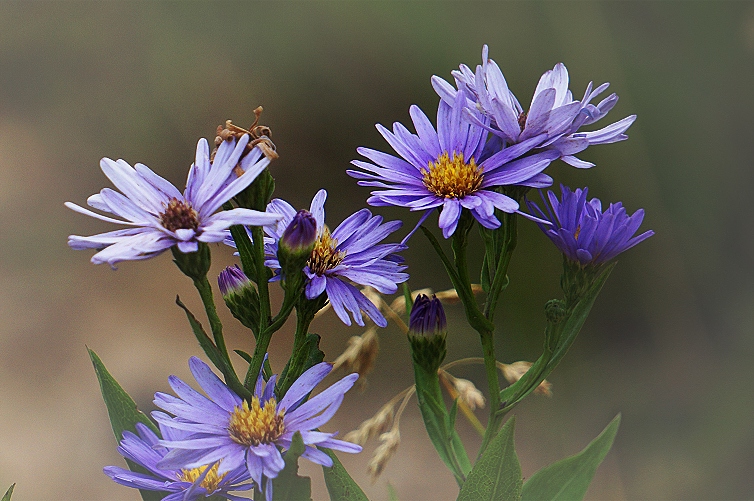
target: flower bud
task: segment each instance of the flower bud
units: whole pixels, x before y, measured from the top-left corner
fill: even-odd
[[[418,335],[432,335],[441,333],[446,331],[447,322],[444,310],[440,301],[434,294],[430,300],[428,296],[421,294],[416,299],[410,315],[409,324],[409,330],[411,334]]]
[[[425,295],[419,295],[416,299],[411,312],[409,323],[409,332],[408,336],[411,348],[412,357],[416,365],[420,367],[428,373],[435,375],[447,353],[446,346],[446,330],[447,324],[444,310],[439,300],[434,295],[431,300]]]
[[[238,266],[232,266],[224,269],[218,277],[218,285],[224,300],[231,313],[245,326],[251,329],[255,332],[259,325],[259,300],[257,292],[248,278]]]
[[[317,239],[317,224],[315,219],[310,212],[301,209],[295,216],[284,232],[279,241],[277,256],[282,268],[284,275],[288,275],[292,273],[300,273],[311,256],[315,244]]]

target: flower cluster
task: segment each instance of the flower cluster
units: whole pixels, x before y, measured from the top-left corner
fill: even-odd
[[[399,243],[383,243],[403,226],[401,221],[387,221],[365,208],[350,215],[331,231],[325,223],[326,190],[318,190],[307,210],[297,210],[283,199],[271,199],[274,182],[267,166],[276,155],[268,127],[257,125],[261,107],[254,111],[258,118],[247,131],[228,122],[218,129],[217,148],[211,155],[207,140],[199,140],[183,193],[144,165],[103,159],[100,168],[118,189],[105,188],[87,200],[89,206],[112,217],[66,202],[76,212],[128,227],[91,236],[70,235],[68,242],[73,249],[96,249],[91,262],[110,264],[151,258],[171,248],[178,268],[193,280],[204,306],[212,336],[180,301],[200,345],[223,378],[195,356],[188,365],[203,394],[174,375],[168,378],[175,395],[157,392],[153,403],[162,410],[150,414],[159,427],[148,427],[140,416],[120,438],[119,453],[140,468],[105,467],[104,472],[120,485],[166,493],[163,500],[243,499],[232,492],[253,490],[269,501],[291,467],[299,456],[326,467],[334,465],[329,449],[357,454],[362,447],[318,429],[331,419],[360,375],[348,374],[317,395],[311,393],[333,369],[319,349],[319,335],[310,333],[309,326],[327,301],[343,324],[365,326],[364,314],[379,328],[388,324],[376,302],[394,319],[400,315],[378,296],[393,293],[409,278],[401,254],[412,231]],[[481,449],[494,442],[501,416],[532,390],[550,391],[545,376],[559,360],[541,358],[530,376],[531,363],[499,364],[494,352],[493,313],[505,283],[508,263],[515,244],[515,212],[533,220],[566,257],[566,271],[579,279],[563,286],[567,301],[549,301],[547,347],[558,346],[542,356],[566,352],[582,324],[560,320],[574,312],[565,307],[582,292],[602,287],[593,277],[610,271],[601,265],[653,235],[652,230],[636,235],[645,213],[640,209],[630,216],[620,202],[603,209],[599,199],[587,200],[587,188],[573,190],[561,185],[561,199],[549,190],[543,208],[525,198],[529,189],[550,187],[554,181],[544,170],[557,159],[580,169],[595,165],[574,156],[590,146],[621,141],[636,117],[632,115],[595,131],[582,130],[606,116],[619,99],[614,93],[594,104],[609,85],[588,86],[581,101],[573,99],[567,69],[561,62],[540,77],[528,111],[522,107],[484,45],[481,64],[473,70],[464,64],[452,73],[455,85],[435,76],[431,82],[439,97],[435,124],[415,104],[409,110],[415,133],[396,121],[390,130],[378,124],[377,129],[396,154],[358,147],[357,152],[369,161],[353,160],[349,175],[373,190],[367,201],[371,206],[398,206],[422,212],[419,225],[437,208],[443,237],[453,239],[453,260],[434,236],[428,235],[451,278],[454,298],[461,302],[472,327],[480,333],[488,382],[491,413]],[[447,322],[439,297],[418,294],[406,326],[417,380],[413,390],[403,392],[401,408],[392,415],[396,400],[360,431],[360,442],[379,432],[383,443],[369,469],[377,475],[399,444],[398,419],[414,390],[432,442],[460,483],[472,478],[470,462],[453,427],[436,426],[456,419],[444,408],[439,377],[467,416],[486,401],[473,383],[450,376],[445,367]],[[237,248],[241,266],[228,266],[218,276],[218,287],[229,310],[254,335],[254,354],[234,349],[249,365],[244,379],[236,373],[207,277],[211,244],[220,241]],[[484,312],[476,301],[466,265],[469,230],[476,220],[482,228],[485,255],[480,289],[487,294]],[[297,319],[291,355],[280,377],[272,372],[266,352],[273,336],[295,312]],[[375,325],[335,362],[368,373],[378,349]],[[286,294],[277,313],[273,312],[269,283],[278,281]],[[501,403],[498,366],[509,382],[520,387]],[[530,214],[521,211],[524,199]]]

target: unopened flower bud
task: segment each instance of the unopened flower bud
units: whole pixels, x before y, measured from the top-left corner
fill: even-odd
[[[411,312],[409,324],[409,341],[411,346],[412,356],[414,363],[430,374],[435,374],[446,355],[446,333],[447,323],[443,307],[439,300],[433,296],[431,300],[425,295],[420,295],[416,299]]]
[[[238,266],[232,266],[224,269],[218,277],[218,285],[224,300],[231,313],[245,326],[251,329],[255,332],[259,325],[259,302],[258,293],[248,278]]]
[[[284,231],[282,236],[279,241],[277,256],[281,265],[284,275],[288,275],[292,273],[297,274],[301,272],[309,259],[317,239],[317,224],[315,219],[311,213],[305,210],[300,210],[294,217],[292,221]]]
[[[250,286],[251,282],[248,278],[238,266],[234,264],[234,266],[227,267],[218,275],[218,286],[223,297],[233,294],[239,293],[243,289]]]
[[[440,301],[434,294],[431,300],[428,296],[422,294],[417,297],[415,301],[410,315],[409,324],[409,330],[411,334],[418,335],[432,335],[441,333],[446,331],[447,324],[444,310]]]

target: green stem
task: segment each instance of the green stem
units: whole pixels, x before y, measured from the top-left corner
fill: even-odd
[[[244,386],[253,393],[257,378],[263,363],[271,339],[274,332],[266,329],[261,331],[258,337],[251,363],[249,366],[244,382]]]
[[[517,219],[515,214],[504,213],[502,217],[503,221],[503,226],[502,231],[504,231],[503,244],[497,263],[493,280],[484,309],[484,315],[492,322],[494,317],[496,306],[502,291],[506,283],[507,271],[511,258],[513,252],[517,244]],[[488,259],[492,259],[495,257],[487,255]]]
[[[207,314],[215,343],[221,354],[228,364],[229,367],[232,367],[222,331],[222,324],[217,313],[215,303],[213,297],[212,289],[206,276],[194,280],[194,284],[199,293]]]
[[[303,372],[305,369],[303,366],[309,354],[308,350],[303,350],[302,348],[306,342],[308,331],[315,314],[309,312],[307,307],[297,308],[297,322],[292,351],[292,355],[288,365],[288,370],[283,381],[280,381],[278,388],[278,397],[282,398],[290,387]]]
[[[251,227],[252,237],[252,243],[254,247],[254,259],[256,267],[257,284],[260,301],[260,333],[266,330],[270,322],[271,311],[268,281],[270,277],[269,271],[264,264],[265,257],[264,244],[264,235],[262,227]]]

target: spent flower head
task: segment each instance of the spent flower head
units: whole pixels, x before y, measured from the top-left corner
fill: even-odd
[[[166,493],[162,501],[189,501],[216,496],[234,500],[242,499],[229,493],[229,491],[245,491],[253,488],[247,468],[241,467],[219,474],[219,465],[217,461],[193,468],[163,468],[156,465],[168,454],[168,449],[159,444],[160,439],[155,433],[142,423],[136,423],[136,434],[129,431],[124,431],[118,450],[124,457],[146,469],[148,473],[133,472],[117,466],[108,466],[103,469],[104,473],[117,483],[129,487]],[[182,430],[170,428],[160,424],[160,432],[163,438],[171,440],[182,440],[188,438],[191,434]]]
[[[94,264],[107,263],[112,266],[119,261],[148,259],[174,246],[182,253],[197,252],[200,243],[221,242],[225,237],[225,232],[230,226],[238,224],[257,226],[273,224],[279,219],[278,215],[240,208],[218,212],[222,205],[249,185],[270,163],[261,153],[251,153],[240,159],[249,141],[248,135],[237,140],[226,141],[219,148],[214,162],[210,163],[208,142],[202,138],[198,143],[195,162],[189,171],[186,187],[183,194],[173,185],[141,163],[133,167],[123,160],[102,159],[100,165],[105,174],[122,193],[106,188],[88,198],[88,205],[98,210],[118,216],[121,220],[102,215],[69,202],[64,205],[75,211],[105,221],[125,225],[131,227],[86,237],[74,235],[69,236],[68,245],[76,250],[92,248],[99,251],[90,259]]]
[[[272,481],[285,466],[281,451],[290,448],[294,433],[299,432],[307,448],[301,456],[325,467],[332,467],[332,459],[315,447],[323,447],[346,452],[361,452],[360,446],[334,438],[335,433],[316,431],[336,413],[346,393],[358,378],[358,374],[350,374],[320,393],[306,400],[307,395],[331,372],[332,365],[324,362],[311,367],[296,380],[282,399],[278,401],[274,393],[277,375],[273,375],[266,383],[260,370],[252,399],[248,401],[243,400],[222,382],[205,363],[193,356],[189,362],[190,369],[199,385],[209,398],[202,395],[174,375],[168,381],[178,397],[156,392],[154,404],[176,417],[157,411],[152,414],[156,421],[169,428],[194,433],[191,437],[180,440],[166,438],[157,443],[172,450],[157,464],[161,468],[195,468],[219,461],[218,475],[244,467],[253,480],[264,491],[267,501],[272,500]]]

